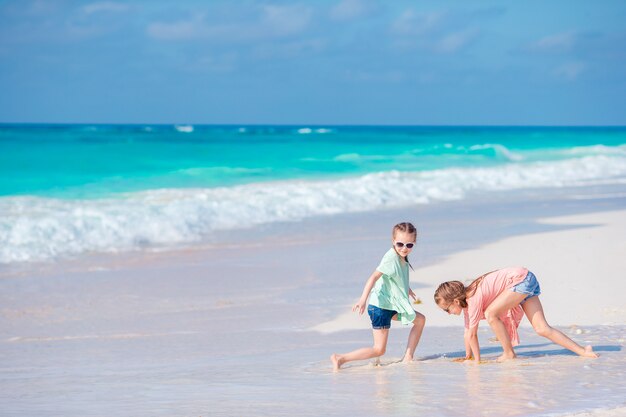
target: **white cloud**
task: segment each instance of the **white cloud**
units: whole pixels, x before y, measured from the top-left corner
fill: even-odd
[[[202,14],[198,14],[190,20],[183,20],[169,23],[155,22],[148,25],[147,30],[148,35],[156,39],[169,40],[186,40],[208,36],[208,31],[203,21],[204,17]]]
[[[227,42],[235,42],[286,37],[300,33],[308,27],[312,17],[312,10],[306,7],[298,6],[265,6],[259,9],[255,20],[220,23],[218,24],[207,21],[205,13],[198,13],[185,20],[181,20],[173,22],[154,22],[148,25],[146,31],[149,36],[157,39],[170,40],[211,39]]]
[[[554,70],[554,74],[559,77],[571,81],[575,80],[586,70],[587,66],[584,62],[570,62],[560,66]]]
[[[444,19],[445,13],[443,12],[417,13],[411,9],[406,10],[392,23],[391,28],[396,34],[405,35],[417,35],[430,32],[438,28]]]
[[[310,8],[301,6],[276,6],[272,5],[263,7],[263,13],[262,24],[266,30],[268,30],[277,35],[288,35],[298,33],[307,28],[310,22],[313,13]]]
[[[459,24],[459,17],[445,11],[425,13],[417,13],[411,9],[407,9],[392,23],[391,30],[396,36],[391,45],[400,49],[412,49],[417,48],[438,53],[453,53],[462,49],[472,42],[479,35],[479,30],[474,27],[469,27],[463,18]]]
[[[330,17],[334,20],[351,20],[360,17],[368,11],[369,6],[365,4],[362,0],[341,0],[338,4],[331,8],[330,13]]]
[[[535,50],[546,51],[567,50],[571,49],[574,45],[576,41],[576,34],[569,32],[548,36],[543,38],[531,44],[531,49]]]
[[[126,11],[130,8],[127,4],[116,2],[110,2],[106,1],[104,2],[99,2],[93,3],[86,5],[82,8],[83,12],[87,14],[91,14],[103,12],[122,12]]]
[[[478,30],[474,29],[467,29],[467,30],[459,32],[450,33],[439,40],[435,46],[436,50],[440,52],[447,53],[452,53],[457,51],[461,49],[470,43],[478,34]]]

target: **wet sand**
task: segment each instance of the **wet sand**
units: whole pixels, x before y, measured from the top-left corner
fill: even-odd
[[[55,264],[3,268],[0,272],[1,414],[11,416],[227,416],[235,415],[430,416],[528,416],[565,415],[616,416],[624,413],[626,313],[623,297],[626,244],[626,188],[616,186],[482,195],[467,200],[374,213],[334,216],[215,235],[204,247],[165,252],[151,251],[120,255],[97,255]],[[523,264],[537,274],[542,286],[542,299],[548,320],[581,344],[591,344],[602,356],[596,360],[582,359],[540,337],[523,322],[519,360],[504,364],[489,363],[478,366],[450,362],[463,353],[462,320],[437,310],[432,301],[433,285],[450,278],[468,278],[496,267]],[[411,275],[413,289],[424,303],[415,307],[427,316],[427,326],[416,354],[417,362],[410,365],[398,364],[409,329],[394,326],[382,367],[363,362],[350,364],[339,373],[332,373],[328,355],[372,343],[368,319],[347,313],[389,244],[391,225],[402,220],[414,221],[421,233],[411,261],[417,270]],[[497,358],[501,349],[484,323],[479,335],[486,359]]]

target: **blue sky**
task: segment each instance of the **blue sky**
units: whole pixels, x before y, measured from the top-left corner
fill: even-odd
[[[276,124],[527,125],[626,125],[626,1],[375,1],[371,0],[269,1],[242,0],[222,1],[71,1],[18,0],[0,2],[0,122]]]

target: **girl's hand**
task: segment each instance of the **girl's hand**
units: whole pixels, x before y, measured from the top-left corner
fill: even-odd
[[[352,310],[353,312],[358,311],[359,315],[361,315],[364,313],[365,307],[365,302],[361,300],[360,300],[353,306]]]
[[[415,293],[410,289],[409,290],[409,296],[414,299],[413,304],[422,304],[422,303],[421,299],[417,297]]]

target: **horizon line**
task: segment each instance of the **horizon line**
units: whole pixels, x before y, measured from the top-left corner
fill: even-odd
[[[626,128],[626,124],[391,124],[387,123],[379,124],[368,123],[358,124],[312,123],[213,123],[173,122],[146,123],[144,122],[4,122],[0,121],[0,126],[101,126],[167,126],[220,127],[296,127],[304,128],[311,127],[321,128],[326,127],[349,127],[428,127],[489,128],[505,127],[530,128],[599,128],[603,127],[616,128]]]

